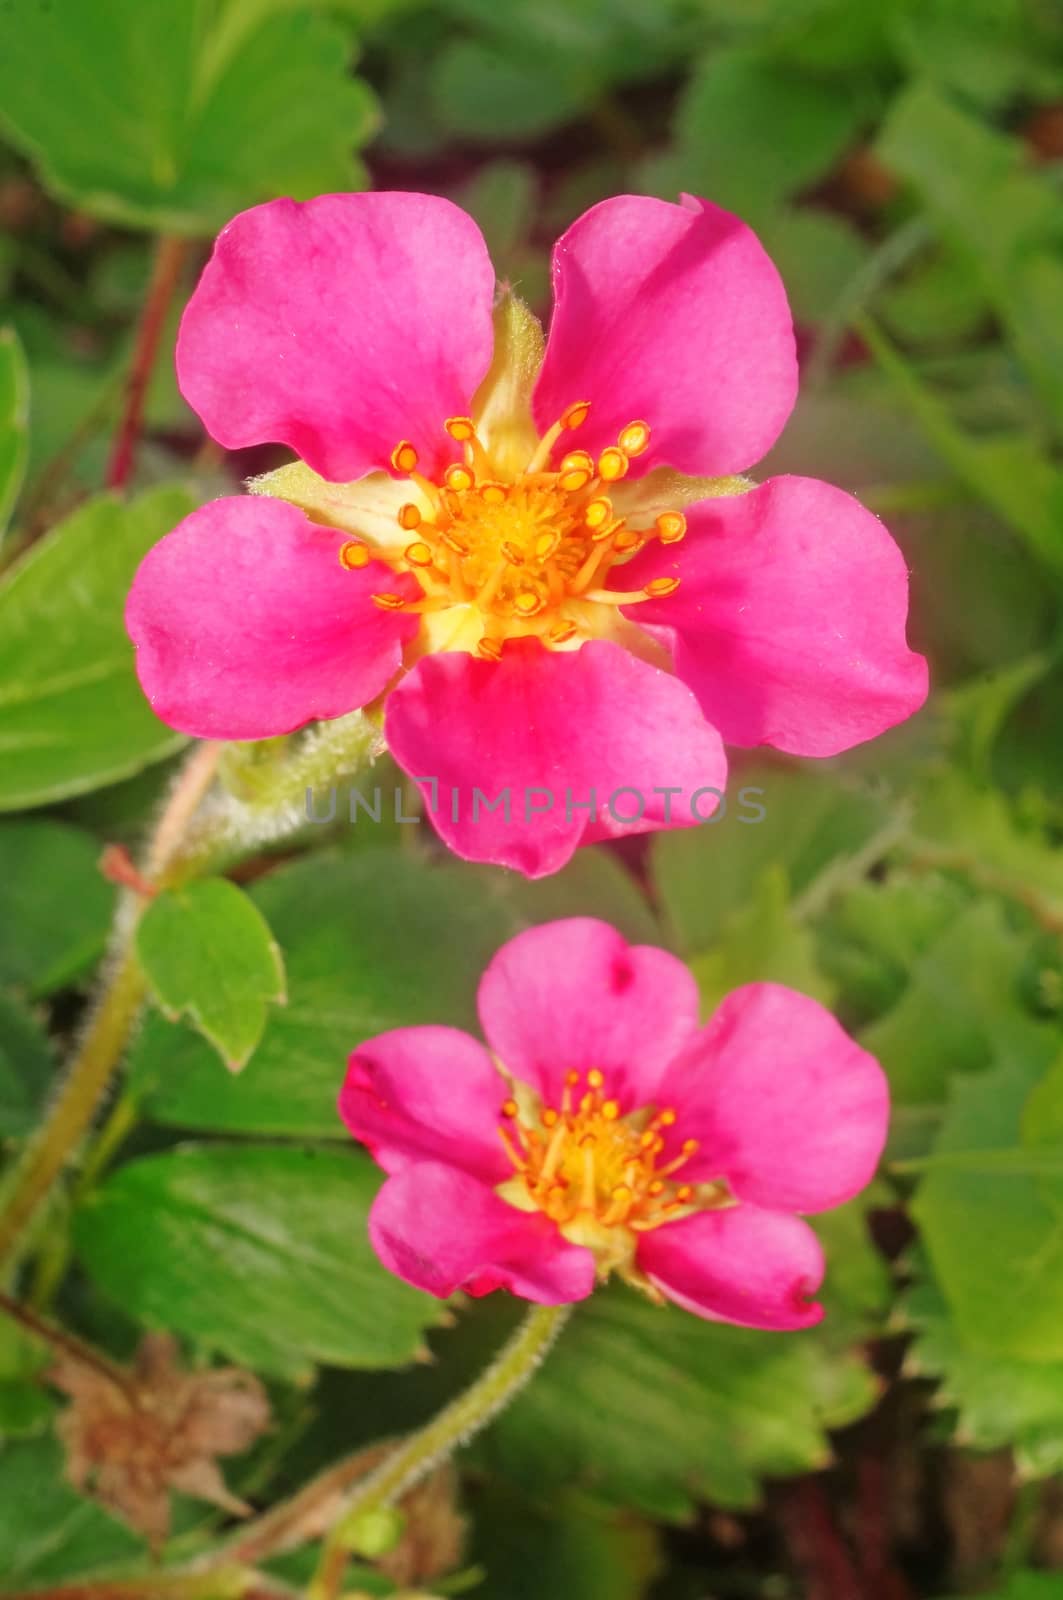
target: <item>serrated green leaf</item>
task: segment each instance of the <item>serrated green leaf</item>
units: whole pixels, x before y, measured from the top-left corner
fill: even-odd
[[[867,317],[858,318],[858,330],[885,374],[890,378],[941,459],[988,505],[1023,538],[1034,556],[1057,572],[1063,571],[1063,540],[1059,536],[1060,514],[1063,503],[1063,477],[1034,439],[1025,435],[1009,434],[991,438],[969,436],[957,425],[945,404]]]
[[[691,953],[706,951],[720,936],[729,916],[746,906],[765,867],[778,866],[786,870],[794,896],[818,895],[832,883],[842,882],[854,865],[863,876],[862,856],[896,815],[885,800],[860,783],[847,783],[800,768],[766,763],[746,767],[730,786],[722,819],[697,828],[657,833],[651,841],[652,871],[665,918],[681,951]]]
[[[31,549],[0,581],[0,811],[42,805],[116,781],[164,757],[184,741],[154,716],[136,680],[132,647],[122,622],[125,597],[137,567],[149,548],[193,508],[191,498],[182,488],[168,487],[151,490],[129,505],[103,495],[80,508]]]
[[[158,1003],[170,1020],[186,1012],[194,1025],[215,1048],[230,1071],[240,1071],[263,1034],[270,1005],[286,1002],[283,960],[265,918],[245,893],[229,881],[214,877],[161,893],[146,910],[136,928],[136,953]]]
[[[1011,928],[1001,907],[984,898],[969,906],[928,946],[915,963],[908,986],[896,1004],[861,1033],[861,1043],[879,1059],[887,1073],[895,1098],[905,1104],[923,1105],[942,1101],[952,1074],[976,1072],[991,1065],[1000,1049],[1033,1047],[1042,1029],[1025,1007],[1020,982],[1027,957],[1028,941]]]
[[[305,1377],[314,1362],[371,1369],[403,1365],[416,1357],[424,1330],[441,1320],[439,1303],[400,1282],[380,1265],[367,1239],[366,1218],[382,1174],[362,1152],[251,1145],[188,1146],[126,1164],[91,1195],[75,1218],[74,1233],[79,1258],[101,1291],[130,1314],[153,1326],[169,1328],[257,1370],[290,1378]]]
[[[669,1519],[683,1518],[697,1495],[734,1507],[752,1507],[759,1499],[759,1477],[815,1471],[831,1459],[825,1429],[856,1419],[873,1401],[877,1389],[869,1371],[855,1360],[831,1353],[817,1334],[778,1335],[705,1322],[675,1307],[655,1308],[627,1289],[600,1292],[579,1309],[535,1381],[499,1419],[477,1454],[507,1475],[541,1493],[564,1483],[579,1482],[597,1495]]]
[[[270,1014],[263,1037],[237,1081],[218,1073],[214,1055],[192,1034],[150,1016],[131,1053],[132,1087],[151,1119],[181,1127],[302,1138],[346,1138],[336,1112],[337,1073],[358,1041],[392,1027],[439,1021],[478,1032],[474,996],[483,968],[499,946],[523,926],[563,916],[596,915],[612,922],[634,942],[661,943],[659,930],[633,882],[607,852],[583,850],[562,874],[534,883],[494,869],[426,867],[398,850],[367,850],[360,854],[316,857],[272,873],[249,890],[284,953],[289,993],[288,1005]]]
[[[845,78],[826,84],[758,52],[741,48],[713,51],[694,74],[682,96],[676,120],[676,159],[683,184],[750,219],[759,220],[774,213],[784,200],[828,171],[869,114],[866,100]]]
[[[431,1021],[476,1028],[474,997],[482,967],[518,924],[499,889],[501,874],[480,879],[450,865],[431,870],[396,850],[339,856],[319,855],[268,875],[250,891],[284,954],[289,1003],[271,1014],[262,1041],[238,1079],[219,1073],[213,1053],[193,1035],[169,1028],[157,1018],[150,1019],[132,1055],[133,1087],[152,1118],[179,1126],[290,1137],[346,1137],[335,1106],[346,1057],[362,1039],[389,1028]]]
[[[115,891],[99,871],[100,843],[89,834],[62,821],[8,821],[0,824],[0,982],[17,985],[36,997],[48,995],[83,975],[102,954],[113,911]]]
[[[900,1305],[904,1324],[914,1330],[915,1336],[905,1363],[909,1375],[939,1380],[936,1402],[956,1412],[954,1435],[957,1443],[977,1451],[1013,1448],[1020,1471],[1027,1477],[1045,1477],[1063,1471],[1063,1361],[1026,1360],[980,1349],[965,1338],[928,1266]]]
[[[1011,1062],[969,1080],[957,1079],[944,1123],[912,1206],[936,1275],[962,1338],[978,1351],[1031,1361],[1063,1361],[1063,1213],[1046,1195],[1042,1178],[1019,1161],[997,1170],[995,1161],[977,1162],[978,1153],[1021,1151],[1023,1110],[1048,1061],[1032,1057],[1021,1063]]]
[[[36,1016],[14,996],[0,989],[0,1137],[21,1137],[32,1130],[56,1069],[48,1038]]]
[[[351,154],[373,125],[372,100],[365,86],[347,73],[352,46],[349,30],[300,7],[227,6],[219,0],[154,0],[102,0],[92,7],[32,2],[0,13],[0,93],[9,137],[37,163],[48,186],[61,197],[110,222],[170,232],[208,234],[247,205],[284,193],[300,199],[322,191],[359,187],[363,177]]]
[[[12,328],[0,328],[0,539],[2,539],[21,486],[28,453],[29,378],[24,355],[17,335]]]
[[[1029,169],[1021,142],[984,125],[952,103],[925,81],[911,87],[894,103],[877,145],[886,164],[913,183],[949,238],[964,252],[971,270],[1002,317],[1019,356],[1059,422],[1063,424],[1063,317],[1060,313],[1063,263],[1058,254],[1058,198],[1052,187]]]
[[[785,870],[778,865],[766,867],[753,887],[749,901],[731,914],[713,948],[690,959],[690,966],[698,982],[704,1014],[708,1016],[731,990],[743,984],[760,981],[784,983],[829,1005],[833,998],[833,986],[817,966],[814,935],[793,914],[789,884]]]

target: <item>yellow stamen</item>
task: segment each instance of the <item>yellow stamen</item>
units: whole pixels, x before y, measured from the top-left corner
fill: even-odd
[[[390,458],[392,467],[398,472],[409,475],[417,467],[419,459],[418,453],[411,441],[403,440],[393,450]]]

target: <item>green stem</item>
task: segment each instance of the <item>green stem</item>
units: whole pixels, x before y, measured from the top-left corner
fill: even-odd
[[[530,1380],[556,1339],[569,1314],[570,1306],[534,1306],[493,1363],[474,1383],[423,1428],[398,1445],[378,1468],[361,1479],[326,1541],[318,1571],[308,1593],[308,1600],[334,1600],[342,1581],[347,1551],[357,1544],[358,1526],[367,1513],[391,1506],[449,1456],[487,1426]]]
[[[204,807],[203,802],[213,784],[225,747],[215,741],[196,745],[178,779],[159,820],[142,865],[142,876],[157,887],[175,886],[293,831],[305,822],[306,790],[354,774],[380,750],[380,731],[373,716],[357,713],[315,728],[289,747],[249,802],[225,794]],[[0,1210],[0,1276],[9,1268],[21,1247],[25,1232],[91,1123],[124,1054],[147,991],[134,950],[135,930],[144,902],[139,893],[127,892],[121,897],[115,923],[110,964],[91,1018],[52,1108],[12,1172]]]
[[[141,907],[139,896],[127,892],[120,899],[115,925],[110,966],[91,1018],[48,1115],[13,1171],[0,1218],[0,1274],[12,1264],[27,1229],[73,1151],[87,1131],[122,1056],[147,990],[132,944]],[[146,877],[161,881],[176,859],[185,831],[214,777],[222,746],[213,742],[195,748],[172,791],[147,851],[144,867]]]

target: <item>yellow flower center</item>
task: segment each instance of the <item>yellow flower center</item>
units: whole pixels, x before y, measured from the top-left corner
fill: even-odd
[[[449,466],[438,483],[419,473],[417,452],[409,441],[401,441],[391,454],[392,468],[409,479],[416,494],[397,511],[398,530],[407,540],[386,548],[353,538],[340,550],[342,564],[356,570],[380,558],[416,579],[422,594],[414,600],[384,589],[372,596],[378,607],[427,616],[463,607],[461,637],[450,642],[497,660],[507,639],[534,636],[550,649],[571,648],[608,630],[617,608],[673,593],[680,581],[675,577],[661,577],[632,592],[604,587],[612,569],[631,560],[654,537],[666,544],[680,541],[687,527],[681,511],[663,510],[648,528],[633,529],[614,507],[609,491],[650,443],[650,427],[641,420],[631,421],[596,459],[576,448],[551,467],[551,455],[562,436],[581,427],[591,407],[579,401],[542,437],[523,470],[506,475],[492,457],[470,417],[449,418],[445,429],[462,446],[463,460]]]
[[[516,1174],[498,1188],[502,1197],[520,1209],[545,1213],[568,1239],[594,1251],[603,1277],[614,1269],[633,1280],[636,1236],[697,1210],[712,1209],[734,1203],[724,1181],[692,1184],[677,1177],[699,1148],[697,1139],[685,1139],[675,1154],[663,1160],[667,1131],[678,1118],[674,1108],[645,1108],[622,1117],[618,1100],[607,1097],[603,1072],[593,1068],[584,1075],[574,1071],[567,1074],[560,1107],[540,1106],[508,1098],[501,1108],[500,1138]]]

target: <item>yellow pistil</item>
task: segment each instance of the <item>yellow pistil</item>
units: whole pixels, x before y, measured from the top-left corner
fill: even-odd
[[[559,1107],[546,1105],[530,1112],[528,1099],[508,1098],[501,1106],[500,1138],[515,1174],[500,1186],[499,1195],[522,1210],[544,1212],[570,1241],[593,1250],[602,1277],[614,1270],[640,1287],[645,1287],[635,1265],[637,1236],[698,1210],[715,1209],[735,1203],[724,1181],[690,1183],[675,1179],[700,1148],[691,1137],[669,1147],[666,1134],[677,1122],[676,1109],[666,1106],[622,1115],[620,1101],[609,1095],[605,1074],[595,1068],[582,1075],[573,1071],[566,1074]]]
[[[423,616],[427,634],[421,648],[467,649],[488,660],[499,660],[507,640],[535,637],[549,650],[573,650],[588,639],[612,636],[627,626],[616,608],[674,592],[678,578],[653,579],[640,589],[615,585],[615,573],[653,540],[672,544],[682,537],[686,522],[679,510],[659,512],[648,527],[630,527],[603,490],[626,477],[632,460],[647,450],[652,432],[647,421],[633,420],[596,456],[563,443],[587,421],[591,403],[576,400],[530,451],[523,470],[505,471],[471,416],[450,417],[445,432],[461,449],[461,458],[447,466],[437,482],[424,475],[418,450],[410,440],[399,440],[389,458],[394,473],[410,480],[412,496],[398,507],[396,540],[349,541],[339,551],[342,565],[357,570],[374,558],[413,578],[422,593],[403,594],[385,585],[371,597],[380,608]]]

